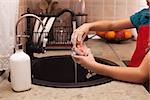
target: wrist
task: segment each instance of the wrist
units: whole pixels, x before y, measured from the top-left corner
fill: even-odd
[[[98,64],[99,63],[95,61],[91,61],[93,62],[90,62],[89,69],[94,70]]]
[[[91,30],[92,24],[90,23],[84,23],[84,24],[89,31]]]

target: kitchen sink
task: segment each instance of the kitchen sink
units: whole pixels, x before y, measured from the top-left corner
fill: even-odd
[[[71,56],[69,55],[64,55],[62,56],[52,56],[39,58],[35,58],[32,62],[32,83],[38,85],[52,87],[67,88],[71,88],[84,87],[98,85],[110,82],[113,80],[112,78],[98,74],[95,73],[93,76],[93,72],[91,72],[80,65],[78,64],[76,65],[73,60]],[[118,66],[117,64],[111,61],[101,58],[94,57],[97,62],[113,66]],[[92,75],[90,77],[87,77],[87,75]]]

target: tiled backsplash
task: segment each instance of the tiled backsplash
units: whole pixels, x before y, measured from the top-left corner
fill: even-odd
[[[88,15],[88,21],[93,21],[103,19],[117,19],[126,18],[128,17],[140,9],[146,6],[146,0],[85,0],[86,2],[86,8]]]
[[[137,11],[141,9],[146,6],[146,0],[85,0],[86,2],[86,12],[88,15],[88,21],[93,21],[105,19],[117,19],[126,18],[128,17]],[[38,7],[37,5],[40,0],[27,0],[26,1],[28,1],[28,6],[34,9],[37,9]],[[59,6],[61,6],[63,8],[68,8],[71,0],[56,0],[59,2]],[[21,0],[23,1],[24,1],[24,0]]]

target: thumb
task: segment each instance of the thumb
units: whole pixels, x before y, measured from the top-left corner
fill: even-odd
[[[75,45],[76,47],[76,43],[78,34],[76,32],[72,32],[74,33],[71,35],[71,41],[74,47]]]
[[[86,36],[86,33],[82,32],[81,31],[77,38],[78,41],[81,42],[81,45]]]
[[[91,53],[91,49],[88,48],[87,51],[88,56],[93,56],[92,51]]]

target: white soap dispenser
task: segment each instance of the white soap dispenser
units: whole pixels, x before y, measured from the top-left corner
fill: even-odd
[[[31,64],[30,57],[23,51],[22,46],[23,45],[19,45],[16,50],[16,51],[10,58],[10,71],[11,85],[13,90],[17,92],[21,92],[23,91],[30,90],[31,88]]]

